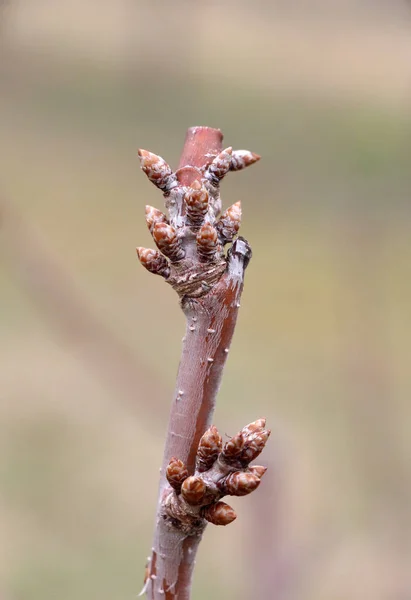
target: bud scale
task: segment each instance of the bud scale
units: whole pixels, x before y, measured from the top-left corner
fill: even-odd
[[[181,488],[181,492],[184,498],[188,504],[195,506],[200,504],[204,498],[206,491],[206,485],[204,481],[199,477],[195,476],[191,476],[184,480]]]
[[[200,440],[197,452],[197,461],[196,465],[199,472],[204,472],[211,468],[218,456],[222,448],[222,438],[215,426],[211,426],[203,435]]]
[[[235,150],[232,154],[232,158],[231,163],[230,170],[237,171],[242,169],[253,164],[262,158],[258,154],[245,150]]]
[[[187,190],[184,195],[184,201],[185,201],[188,218],[191,224],[199,226],[204,222],[204,218],[208,210],[209,196],[207,191],[198,180],[195,180]]]
[[[228,208],[222,215],[216,225],[216,227],[224,243],[231,242],[235,236],[238,232],[241,224],[241,218],[242,214],[241,207],[241,202],[239,201]]]
[[[205,262],[212,262],[219,248],[217,231],[214,226],[209,223],[205,223],[200,229],[196,237],[197,247],[198,254],[201,260]]]
[[[166,472],[166,477],[170,485],[178,492],[180,492],[182,484],[188,476],[188,471],[184,463],[180,460],[174,457],[172,457],[167,467]]]
[[[204,508],[202,513],[205,519],[215,525],[225,526],[229,524],[235,520],[237,516],[234,510],[230,506],[223,502],[219,501]]]
[[[177,236],[177,233],[174,227],[165,223],[156,223],[152,233],[154,239],[160,251],[168,257],[172,262],[176,262],[184,258],[185,253]]]
[[[160,189],[165,192],[167,192],[177,185],[176,177],[167,163],[163,158],[146,150],[140,149],[138,152],[142,169],[150,181]]]
[[[149,229],[150,233],[153,233],[154,227],[157,223],[167,223],[167,219],[165,215],[159,210],[147,204],[145,208],[146,222]]]
[[[260,480],[255,474],[239,471],[231,474],[227,477],[221,486],[222,490],[226,493],[230,495],[237,496],[243,496],[248,494],[254,491],[260,484]]]
[[[232,155],[232,147],[228,147],[216,156],[213,160],[208,167],[206,172],[205,177],[217,183],[225,176],[230,169],[231,165]]]
[[[136,249],[137,255],[141,263],[149,272],[160,275],[167,279],[170,273],[170,268],[168,262],[164,256],[160,252],[156,250],[140,247]]]

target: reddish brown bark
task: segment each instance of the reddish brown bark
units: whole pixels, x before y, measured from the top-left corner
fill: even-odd
[[[190,166],[200,168],[210,163],[213,156],[217,155],[222,149],[222,144],[223,136],[221,130],[208,127],[195,127],[189,128],[186,135],[184,147],[180,158],[179,169],[185,166]]]
[[[194,473],[197,448],[201,437],[210,425],[215,405],[216,398],[236,323],[244,279],[244,271],[252,253],[246,241],[241,238],[235,241],[226,258],[222,255],[209,261],[196,258],[195,239],[188,226],[186,235],[183,231],[182,242],[186,259],[172,261],[173,274],[167,278],[181,296],[181,304],[186,317],[186,328],[174,397],[172,404],[161,474],[156,524],[151,560],[148,567],[145,591],[151,600],[188,600],[190,596],[191,582],[196,553],[206,522],[201,518],[189,533],[181,528],[172,526],[164,511],[165,494],[170,490],[165,476],[167,467],[172,457],[176,457],[186,465],[190,475]],[[204,181],[204,169],[222,150],[222,135],[219,130],[205,127],[196,127],[188,130],[179,168],[175,175],[176,185],[171,178],[169,191],[165,190],[166,204],[174,208],[174,223],[177,228],[185,211],[179,186],[190,186],[194,180]],[[164,166],[159,157],[156,163],[146,151],[140,151],[146,163],[142,166],[150,180],[157,185],[158,175],[153,165],[160,165],[165,177],[169,177],[168,165]],[[206,292],[191,294],[181,286],[181,280],[185,281],[186,274],[196,272],[204,279]],[[219,199],[218,184],[213,179],[211,192]],[[207,272],[214,268],[213,280],[207,280]]]

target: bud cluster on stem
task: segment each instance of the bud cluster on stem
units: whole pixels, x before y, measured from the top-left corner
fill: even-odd
[[[185,164],[175,173],[163,158],[145,150],[138,150],[142,169],[150,181],[164,193],[170,213],[169,219],[159,210],[151,206],[146,206],[146,220],[148,228],[158,249],[164,257],[164,261],[160,261],[154,250],[148,256],[147,249],[138,249],[137,254],[142,265],[152,273],[160,275],[176,290],[182,299],[189,297],[200,297],[209,293],[211,288],[222,276],[226,262],[223,250],[224,245],[232,242],[238,233],[241,222],[241,203],[237,202],[230,207],[220,216],[221,204],[219,187],[221,181],[229,171],[238,171],[258,161],[260,157],[256,154],[243,150],[234,151],[230,146],[215,155],[210,162],[190,170]],[[187,176],[187,171],[195,175],[188,185],[182,185],[179,180]],[[206,264],[211,268],[204,271]]]
[[[159,497],[152,552],[147,567],[143,592],[152,600],[189,600],[196,552],[207,523],[225,526],[236,519],[235,511],[221,499],[226,495],[243,496],[256,490],[265,471],[265,467],[248,464],[263,450],[269,434],[262,418],[249,425],[224,444],[218,430],[210,425],[217,395],[236,323],[246,268],[251,257],[251,249],[247,241],[238,236],[241,220],[241,205],[238,201],[221,214],[220,181],[231,171],[238,171],[258,161],[260,156],[244,150],[223,149],[221,131],[205,127],[193,127],[188,130],[179,168],[174,172],[163,158],[145,150],[139,150],[141,168],[151,182],[163,192],[168,215],[150,206],[146,206],[146,222],[157,249],[137,248],[137,255],[142,265],[150,272],[161,276],[177,292],[186,320],[186,328],[174,399],[172,404],[160,481]],[[231,243],[227,253],[223,248]]]
[[[232,522],[236,517],[234,510],[219,500],[226,495],[237,496],[245,496],[257,489],[267,468],[260,466],[250,466],[249,462],[257,457],[263,449],[271,431],[265,429],[265,419],[259,419],[245,427],[222,447],[222,439],[215,426],[211,426],[202,436],[198,446],[196,458],[196,472],[190,477],[183,462],[173,457],[167,466],[166,475],[170,488],[165,489],[163,507],[164,507],[163,518],[172,528],[180,528],[188,534],[196,533],[204,525],[199,518],[200,517],[216,525],[226,525]],[[230,518],[226,517],[229,510]]]

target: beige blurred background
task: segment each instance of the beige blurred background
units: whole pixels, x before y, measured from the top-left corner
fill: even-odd
[[[144,219],[144,204],[162,205],[162,197],[138,170],[137,147],[148,148],[176,166],[187,126],[206,125],[222,128],[227,145],[253,150],[264,157],[258,165],[223,181],[224,206],[243,200],[243,231],[255,253],[248,270],[240,317],[214,419],[220,430],[232,435],[244,424],[264,414],[274,432],[263,460],[271,467],[257,494],[233,503],[240,517],[227,529],[209,527],[199,553],[193,593],[194,599],[357,600],[411,600],[411,411],[410,407],[411,203],[411,3],[398,0],[243,0],[221,2],[110,0],[2,0],[0,12],[0,600],[117,600],[137,597],[150,547],[162,448],[184,325],[175,294],[161,280],[146,273],[135,259],[135,245],[151,245]]]

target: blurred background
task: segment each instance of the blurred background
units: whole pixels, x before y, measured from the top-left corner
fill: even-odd
[[[0,600],[108,600],[134,598],[141,588],[145,561],[150,550],[162,448],[185,322],[172,289],[142,269],[135,257],[135,245],[152,246],[143,216],[146,203],[162,208],[162,196],[139,170],[137,147],[150,149],[176,167],[187,127],[202,124],[223,129],[226,145],[249,149],[264,156],[260,164],[225,179],[221,193],[225,207],[240,199],[243,204],[242,234],[251,242],[255,254],[247,273],[241,311],[214,419],[220,431],[231,435],[257,417],[266,416],[273,433],[261,463],[271,466],[258,493],[233,504],[240,518],[227,529],[208,527],[198,557],[193,596],[199,600],[214,598],[297,600],[411,600],[411,411],[410,407],[411,259],[411,4],[401,0],[268,0],[214,2],[113,0],[4,0],[0,5]]]

